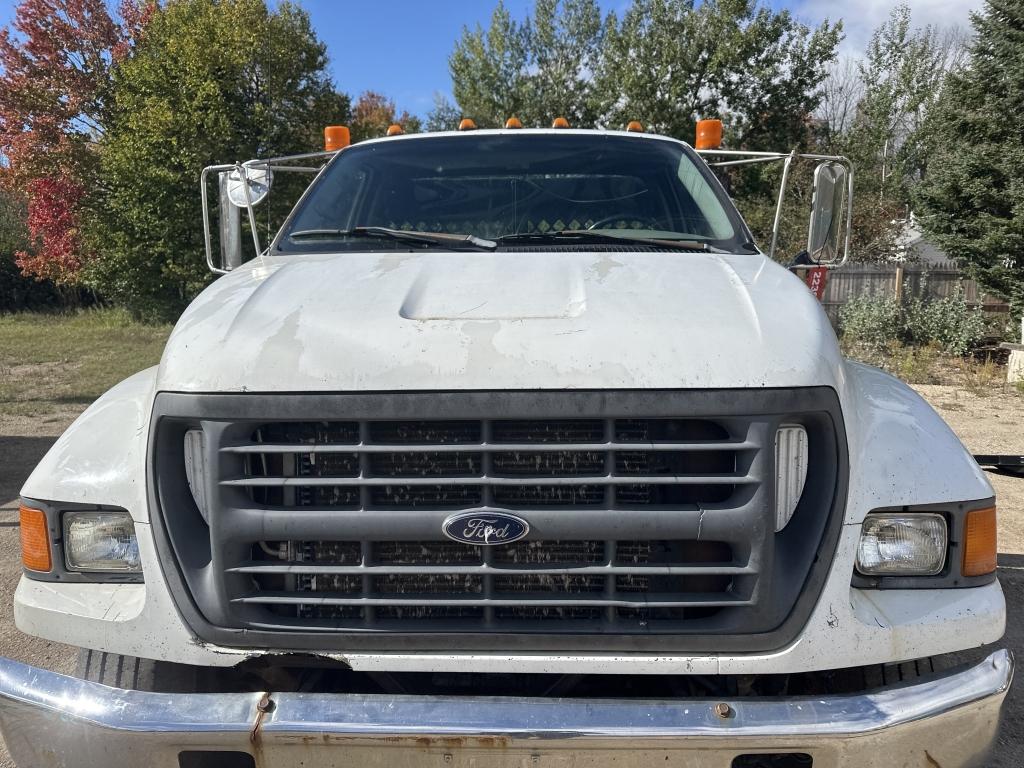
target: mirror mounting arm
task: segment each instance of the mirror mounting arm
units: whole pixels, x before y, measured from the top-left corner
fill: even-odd
[[[797,156],[795,148],[785,158],[773,224],[772,237],[769,253],[769,258],[774,259],[780,230],[783,207],[788,181],[789,172],[793,161]]]

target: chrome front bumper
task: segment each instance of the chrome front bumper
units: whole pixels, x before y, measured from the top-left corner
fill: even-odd
[[[498,768],[545,766],[685,766],[689,768],[729,768],[737,755],[763,753],[804,753],[812,757],[814,768],[853,766],[860,768],[981,766],[998,732],[1000,708],[1012,678],[1013,656],[1003,649],[974,667],[919,683],[860,695],[808,698],[663,701],[397,696],[340,694],[158,694],[115,689],[0,659],[0,729],[19,767],[64,766],[71,768],[178,768],[181,751],[229,750],[248,753],[257,768],[348,765],[372,768],[415,766]]]

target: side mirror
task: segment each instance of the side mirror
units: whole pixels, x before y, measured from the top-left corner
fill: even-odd
[[[238,208],[246,208],[251,205],[256,206],[265,200],[269,193],[273,182],[273,174],[270,168],[265,166],[251,166],[247,163],[236,167],[226,173],[221,173],[222,178],[226,176],[226,183],[224,187],[229,201]]]
[[[845,259],[845,249],[842,238],[844,218],[849,201],[847,196],[849,175],[847,167],[835,161],[820,163],[814,173],[811,213],[808,234],[807,251],[812,261],[820,265],[833,265]]]

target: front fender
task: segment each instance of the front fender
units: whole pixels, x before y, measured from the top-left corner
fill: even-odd
[[[847,362],[849,393],[844,408],[850,442],[850,502],[847,506],[847,523],[861,523],[866,512],[874,508],[981,500],[993,498],[994,492],[984,473],[951,429],[921,396],[898,379],[878,369],[858,363]]]
[[[130,512],[136,522],[148,523],[148,511],[145,494],[147,429],[153,403],[157,367],[153,366],[131,376],[105,393],[80,415],[53,445],[28,478],[20,492],[24,498],[122,507]]]

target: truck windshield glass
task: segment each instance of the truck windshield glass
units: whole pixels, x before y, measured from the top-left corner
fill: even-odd
[[[368,235],[367,228],[466,236],[508,245],[529,243],[531,248],[573,242],[583,249],[600,239],[592,236],[573,238],[567,233],[585,231],[622,238],[688,240],[731,251],[747,249],[748,235],[737,213],[702,162],[678,143],[650,138],[580,133],[555,134],[526,132],[519,134],[440,135],[356,145],[342,152],[316,181],[278,237],[275,248],[279,252],[316,252],[346,250],[409,250],[413,248],[449,248],[452,240]]]

